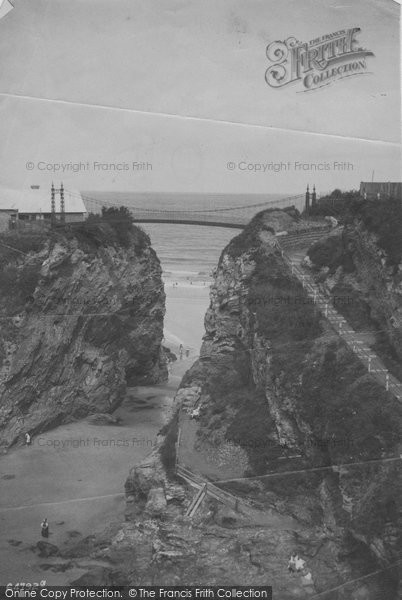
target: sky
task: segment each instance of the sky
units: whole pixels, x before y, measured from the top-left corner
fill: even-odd
[[[77,189],[131,191],[155,191],[249,193],[302,193],[307,183],[316,184],[318,190],[357,188],[361,180],[400,180],[400,114],[399,5],[392,0],[284,0],[146,0],[15,0],[14,9],[0,20],[0,158],[3,168],[0,174],[0,188],[20,188],[36,183],[47,186],[53,178]],[[264,74],[270,64],[265,53],[267,45],[293,36],[303,42],[351,27],[359,27],[358,44],[375,54],[366,58],[367,73],[345,78],[306,93],[300,82],[276,89],[267,85]]]

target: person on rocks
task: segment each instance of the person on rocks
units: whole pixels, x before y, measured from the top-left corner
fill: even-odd
[[[183,349],[183,344],[180,344],[179,348],[179,352],[180,360],[184,359],[183,358],[183,353],[184,347]]]
[[[296,558],[295,555],[292,554],[289,560],[288,565],[288,570],[290,573],[294,573],[296,568],[295,559]]]
[[[297,555],[295,557],[295,566],[296,572],[300,572],[304,570],[305,564],[306,564],[304,560]]]
[[[312,575],[311,572],[306,570],[307,571],[302,575],[303,583],[306,585],[312,585],[313,583]]]
[[[31,443],[31,437],[29,433],[27,431],[25,434],[25,442],[28,447]]]
[[[49,534],[49,526],[47,518],[44,518],[44,519],[41,524],[41,533],[42,537],[47,538],[48,538]]]

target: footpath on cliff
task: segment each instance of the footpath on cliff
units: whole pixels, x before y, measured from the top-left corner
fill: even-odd
[[[0,541],[0,584],[46,581],[49,585],[63,585],[77,578],[90,567],[101,563],[85,559],[68,561],[57,556],[39,556],[36,545],[40,541],[44,541],[40,534],[40,523],[46,516],[50,525],[50,535],[46,541],[60,549],[66,543],[79,541],[104,529],[105,524],[124,520],[124,482],[130,467],[142,461],[154,448],[158,432],[169,419],[173,398],[182,377],[197,355],[203,329],[203,318],[208,302],[208,287],[202,284],[189,286],[184,281],[176,287],[166,280],[167,310],[165,321],[165,343],[178,357],[172,364],[168,382],[152,386],[144,386],[128,389],[125,400],[112,416],[118,418],[120,422],[103,425],[96,424],[96,420],[86,419],[56,428],[34,437],[31,446],[12,449],[0,457],[0,475],[2,492],[0,502],[0,521],[3,534]],[[179,358],[180,343],[190,352],[188,357]]]

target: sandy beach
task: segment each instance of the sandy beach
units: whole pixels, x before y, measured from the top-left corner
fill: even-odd
[[[209,303],[209,289],[210,281],[200,276],[193,278],[184,275],[180,278],[164,275],[166,298],[166,311],[164,332],[166,345],[170,347],[174,353],[178,354],[180,342],[185,350],[189,350],[193,360],[198,355],[204,332],[204,315]]]
[[[165,273],[164,279],[166,295],[165,343],[177,356],[180,343],[189,353],[173,363],[168,383],[129,389],[123,403],[114,414],[121,420],[118,425],[94,425],[85,420],[62,426],[33,438],[31,447],[17,447],[0,457],[1,498],[0,503],[0,521],[3,534],[0,541],[0,584],[46,581],[50,585],[64,585],[80,576],[84,571],[73,564],[65,572],[54,572],[63,560],[55,558],[39,558],[34,549],[37,542],[43,539],[40,535],[40,523],[46,516],[50,525],[50,535],[47,541],[58,546],[73,537],[77,540],[104,529],[110,522],[124,520],[124,483],[130,468],[144,458],[153,448],[158,432],[169,417],[174,395],[182,376],[198,355],[203,333],[203,317],[208,304],[209,282],[201,277],[194,281],[187,279],[187,275],[173,279]],[[53,565],[54,570],[45,566]]]

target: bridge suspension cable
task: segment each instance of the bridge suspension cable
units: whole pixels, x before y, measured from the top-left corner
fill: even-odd
[[[253,208],[257,208],[275,204],[277,205],[285,202],[302,198],[303,194],[295,195],[276,199],[253,204],[221,208],[200,209],[196,210],[192,209],[187,210],[181,209],[168,209],[150,208],[128,205],[126,206],[131,210],[136,210],[142,212],[152,213],[181,214],[187,214],[214,213],[225,212],[248,209]],[[122,206],[123,204],[119,202],[113,202],[92,197],[85,194],[81,194],[82,198],[99,206],[107,206],[111,207]],[[65,190],[74,196],[78,198],[80,195],[69,190]]]

